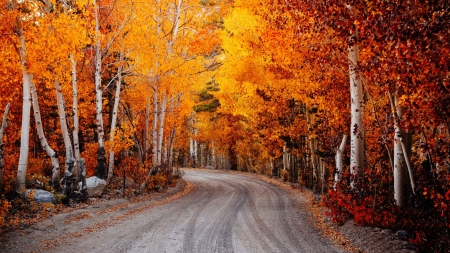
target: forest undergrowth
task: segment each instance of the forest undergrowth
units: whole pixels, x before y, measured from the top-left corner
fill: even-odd
[[[112,179],[110,184],[108,184],[104,194],[99,197],[94,197],[88,198],[84,201],[73,199],[65,200],[65,195],[52,191],[55,193],[57,204],[47,203],[37,203],[33,200],[33,196],[28,196],[24,197],[13,191],[0,198],[0,235],[8,231],[14,230],[29,226],[38,222],[44,220],[61,213],[71,212],[77,209],[84,208],[88,206],[111,200],[124,198],[133,202],[146,201],[157,192],[164,192],[169,188],[173,188],[178,184],[179,176],[172,177],[169,184],[165,175],[161,173],[150,177],[145,189],[141,192],[139,188],[140,185],[137,180],[126,178],[125,187],[123,178],[116,176]],[[136,175],[136,178],[144,178],[143,175]],[[51,190],[48,185],[44,185],[45,189]]]

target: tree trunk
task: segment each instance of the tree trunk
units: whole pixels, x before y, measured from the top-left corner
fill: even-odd
[[[350,167],[350,171],[352,176],[351,187],[355,188],[355,179],[361,176],[364,163],[364,127],[363,123],[364,111],[364,103],[361,78],[359,74],[359,48],[357,35],[355,35],[350,37],[348,50],[350,83],[351,105],[351,119],[350,134],[351,138],[350,145],[350,152],[351,156]]]
[[[162,100],[160,108],[161,110],[159,116],[159,124],[158,129],[159,131],[157,135],[158,138],[157,143],[157,165],[161,165],[162,163],[161,157],[162,155],[162,147],[164,131],[164,125],[166,112],[167,98],[167,94],[164,94],[163,100]]]
[[[118,110],[120,99],[120,92],[121,88],[122,76],[123,67],[121,64],[118,68],[118,77],[116,85],[116,89],[114,103],[112,118],[111,123],[110,138],[109,138],[111,145],[109,154],[108,173],[107,180],[110,181],[113,175],[114,161],[114,149],[113,151],[114,144],[114,140],[116,129],[117,118],[118,114]],[[120,61],[124,60],[123,59],[123,54],[121,51],[120,56]]]
[[[195,167],[197,167],[199,163],[198,158],[198,144],[195,138],[194,137],[193,144],[193,158]],[[194,136],[196,136],[198,131],[197,129],[194,129]]]
[[[168,152],[167,147],[168,149],[167,145],[168,146],[167,138],[164,138],[164,141],[162,147],[163,145],[164,151],[162,157],[162,165],[163,163],[166,167],[167,164],[166,164],[168,160],[167,161],[168,157]]]
[[[333,189],[336,189],[337,183],[340,182],[341,172],[342,174],[344,164],[343,159],[343,155],[345,150],[345,146],[347,141],[348,135],[346,134],[344,134],[341,143],[336,152],[335,160],[336,164],[336,171],[334,179],[334,184]]]
[[[216,160],[216,156],[214,142],[213,140],[211,144],[212,153],[212,157],[211,166],[215,168],[216,169],[217,167]]]
[[[402,132],[399,125],[396,123],[394,123],[394,171],[393,175],[394,179],[394,198],[396,202],[396,205],[400,207],[404,207],[405,201],[405,191],[404,193],[405,187],[404,176],[406,173],[406,164],[401,143],[402,141]],[[403,108],[398,106],[397,107],[398,97],[396,94],[395,99],[395,103],[397,111],[399,118],[402,117],[403,112]]]
[[[311,112],[310,113],[311,108],[307,108],[306,113],[307,126],[308,130],[309,150],[312,172],[313,181],[317,178],[318,172],[318,165],[315,152],[316,148],[316,144],[315,139],[316,138],[312,137],[313,133],[313,116]]]
[[[77,181],[82,177],[82,173],[79,162],[81,158],[80,152],[79,133],[79,127],[78,104],[78,94],[77,83],[76,62],[73,54],[70,54],[70,59],[72,67],[72,86],[73,108],[73,140],[75,160],[76,160],[76,165],[74,169],[74,174],[77,179]]]
[[[287,154],[286,147],[286,143],[284,143],[283,148],[283,173],[285,173],[287,168]]]
[[[152,134],[152,149],[153,161],[157,162],[157,158],[158,138],[157,130],[158,114],[158,84],[156,79],[155,81],[154,87],[153,102],[153,115]]]
[[[58,156],[56,152],[50,147],[45,136],[43,128],[38,100],[36,88],[35,84],[31,81],[31,87],[32,103],[37,133],[42,147],[45,151],[48,156],[50,157],[52,165],[52,184],[54,188],[58,191],[60,190],[60,166]]]
[[[405,205],[406,187],[405,176],[407,171],[409,174],[411,187],[414,194],[415,186],[415,181],[412,172],[412,166],[409,159],[409,152],[405,142],[406,142],[405,137],[404,139],[405,133],[401,130],[399,121],[403,114],[404,108],[398,105],[399,96],[397,92],[393,100],[392,96],[390,92],[388,94],[393,114],[395,135],[394,136],[394,197],[397,206],[402,207]]]
[[[176,14],[174,17],[173,24],[172,37],[170,41],[168,43],[168,52],[169,54],[172,53],[174,43],[175,43],[177,36],[177,35],[179,28],[180,18],[181,12],[181,8],[182,0],[179,0],[177,6],[176,10]]]
[[[26,175],[28,162],[29,144],[29,129],[30,125],[31,103],[31,97],[30,90],[32,78],[32,75],[27,72],[26,65],[26,50],[25,39],[23,31],[22,20],[18,15],[16,22],[16,31],[19,35],[20,43],[20,48],[19,48],[22,71],[23,81],[23,98],[22,117],[20,151],[19,157],[18,168],[17,180],[18,186],[17,191],[19,192],[25,190],[26,180]],[[17,4],[17,0],[12,0],[13,4],[16,8]]]
[[[149,137],[149,127],[150,109],[150,102],[148,102],[146,107],[145,116],[145,123],[144,134],[143,153],[143,157],[144,163],[147,159],[148,149],[149,140],[148,135]]]
[[[87,196],[87,190],[86,177],[85,160],[84,158],[80,158],[79,162],[79,166],[81,174],[81,178],[82,186],[80,190],[80,191],[82,194],[82,198],[86,198]]]
[[[7,115],[9,111],[10,105],[9,101],[7,105],[8,106],[6,106],[2,121],[2,124],[0,130],[0,192],[2,191],[3,187],[3,180],[5,163],[4,154],[4,146],[3,139],[4,131],[7,126]]]
[[[101,79],[101,72],[102,56],[100,40],[101,40],[100,35],[99,13],[97,2],[98,1],[94,0],[94,7],[95,29],[95,57],[94,61],[95,67],[95,83],[96,107],[96,128],[98,140],[98,145],[97,160],[98,160],[96,172],[96,176],[101,179],[105,179],[106,163],[106,155],[104,143],[104,129],[102,109],[102,101],[103,93]]]
[[[189,160],[193,162],[194,160],[194,141],[192,137],[190,137],[189,140]]]
[[[173,173],[172,162],[173,164],[173,147],[176,131],[176,127],[173,127],[170,134],[169,141],[169,148],[168,153],[169,151],[168,160],[168,172],[167,179],[170,184],[171,182],[171,177]]]
[[[158,78],[156,75],[154,82],[154,94],[153,100],[154,98],[153,105],[153,114],[152,135],[152,153],[153,157],[152,166],[148,172],[146,177],[144,181],[141,185],[140,188],[140,192],[142,192],[146,189],[147,182],[156,169],[157,165],[157,160],[158,136],[157,132],[158,108]],[[156,63],[158,66],[158,61]],[[159,32],[159,27],[158,30]]]
[[[63,97],[62,88],[60,83],[56,78],[55,83],[57,101],[58,111],[63,138],[66,152],[66,169],[65,176],[66,178],[74,176],[73,175],[73,167],[75,163],[75,161],[72,146],[66,120],[66,114],[64,104],[64,99]]]

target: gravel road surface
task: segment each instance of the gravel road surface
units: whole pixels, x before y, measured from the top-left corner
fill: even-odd
[[[103,219],[116,220],[107,226],[96,228],[93,232],[76,236],[72,235],[70,240],[64,239],[59,246],[53,247],[44,251],[59,252],[194,252],[234,252],[238,253],[243,252],[344,252],[322,236],[310,222],[308,213],[303,207],[289,198],[289,194],[280,188],[250,176],[198,170],[186,170],[183,178],[193,186],[192,190],[184,196],[167,203],[150,207],[142,211],[131,214],[122,219],[116,219],[120,213],[100,215],[87,214],[83,222],[99,222]],[[75,221],[70,228],[78,225]],[[34,240],[39,239],[34,232]],[[123,218],[124,210],[121,214]]]

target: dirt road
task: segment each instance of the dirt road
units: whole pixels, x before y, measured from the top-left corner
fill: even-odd
[[[186,170],[184,179],[192,184],[192,190],[184,196],[164,204],[146,207],[142,204],[104,213],[88,209],[78,213],[89,217],[61,227],[55,224],[58,217],[53,218],[53,227],[44,223],[34,225],[36,231],[29,232],[23,236],[10,236],[3,242],[13,246],[5,249],[11,252],[20,251],[39,250],[43,242],[60,245],[44,251],[60,252],[255,252],[343,252],[324,237],[310,224],[307,212],[292,202],[286,192],[277,187],[249,176],[196,170]],[[58,230],[62,240],[42,241]],[[23,248],[24,244],[14,246],[15,240],[25,242],[29,245]],[[35,242],[26,242],[28,237]],[[86,231],[77,235],[75,231]],[[89,227],[93,222],[98,225]]]

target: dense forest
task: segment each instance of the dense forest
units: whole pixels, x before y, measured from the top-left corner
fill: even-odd
[[[292,1],[157,0],[146,2],[127,0],[60,1],[46,0],[1,0],[0,15],[1,67],[0,84],[0,110],[3,115],[0,131],[0,226],[17,222],[14,204],[26,189],[43,188],[59,196],[58,202],[82,201],[87,197],[86,179],[95,176],[114,188],[124,176],[136,181],[134,195],[153,189],[156,180],[167,186],[178,167],[195,167],[236,170],[265,174],[307,187],[323,196],[323,202],[334,222],[341,224],[350,218],[360,225],[407,230],[410,234],[410,242],[421,252],[447,252],[450,247],[450,5],[446,0]]]

